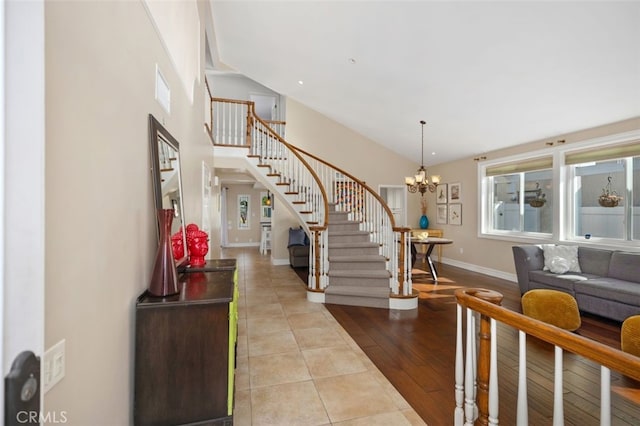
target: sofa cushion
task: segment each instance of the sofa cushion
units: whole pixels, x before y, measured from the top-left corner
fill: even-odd
[[[306,239],[306,235],[303,229],[301,228],[289,228],[289,238],[287,247],[298,246],[304,246]]]
[[[622,252],[614,252],[611,257],[608,274],[607,276],[613,278],[640,283],[640,253]]]
[[[614,301],[631,305],[640,306],[640,284],[614,278],[596,278],[583,281],[574,282],[574,287],[576,294],[582,294],[602,299],[607,300]]]
[[[582,272],[599,276],[604,277],[608,276],[609,266],[612,253],[613,251],[580,246],[578,250],[578,258]]]
[[[529,272],[530,286],[531,289],[536,288],[548,288],[561,290],[573,294],[574,292],[574,283],[577,279],[566,278],[562,275],[552,273],[547,271],[536,270]],[[571,276],[575,276],[577,275],[572,273]],[[540,286],[537,284],[543,284]]]
[[[578,246],[543,244],[541,247],[544,253],[544,266],[543,270],[549,270],[554,273],[575,272],[581,272],[580,265],[578,259]]]

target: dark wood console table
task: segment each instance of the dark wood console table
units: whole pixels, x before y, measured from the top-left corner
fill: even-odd
[[[137,298],[136,309],[135,364],[134,425],[154,425],[209,424],[232,425],[232,418],[236,343],[237,335],[237,273],[234,260],[225,258],[224,262],[211,261],[203,267],[191,270],[180,276],[181,294],[165,298],[149,296],[146,292]]]

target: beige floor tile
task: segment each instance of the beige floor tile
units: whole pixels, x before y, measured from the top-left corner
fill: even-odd
[[[369,373],[358,373],[320,379],[315,380],[316,387],[325,406],[331,422],[337,422],[390,412],[397,411],[395,404],[383,389],[375,378]]]
[[[247,306],[247,316],[254,318],[272,316],[282,316],[284,313],[283,309],[280,303],[268,303],[266,304],[262,304],[250,306]]]
[[[330,347],[344,345],[345,341],[341,337],[334,329],[320,328],[306,328],[308,329],[297,330],[293,330],[294,334],[299,346],[302,350],[307,349],[326,347]]]
[[[304,350],[302,353],[307,364],[309,371],[314,379],[319,378],[349,374],[367,371],[367,367],[362,363],[358,355],[353,352],[347,345],[333,347]]]
[[[300,299],[290,298],[281,299],[281,304],[284,311],[286,315],[297,314],[295,313],[316,312],[321,311],[325,308],[322,304],[306,301],[306,294],[304,299]]]
[[[260,387],[311,380],[311,377],[305,359],[299,351],[294,352],[254,357],[250,357],[250,379],[251,389],[255,389]]]
[[[309,426],[329,424],[329,419],[312,381],[308,381],[272,386],[251,390],[252,426],[259,426],[266,425],[281,426],[292,425]]]
[[[240,290],[234,424],[241,426],[274,425],[323,425],[338,424],[350,426],[368,425],[425,425],[420,418],[322,304],[307,302],[305,285],[289,266],[272,266],[269,256],[261,256],[257,249],[235,248],[225,251],[224,257],[238,258]]]
[[[247,320],[247,331],[249,335],[254,336],[289,330],[291,330],[290,324],[288,320],[284,315],[279,316],[275,316],[252,318]]]
[[[411,422],[399,411],[391,412],[349,420],[343,422],[333,423],[334,425],[345,426],[412,426]]]
[[[272,354],[290,352],[299,350],[299,347],[295,338],[291,331],[284,331],[282,332],[272,333],[264,335],[252,336],[248,336],[248,352],[250,357]]]
[[[251,425],[252,420],[251,399],[251,392],[248,390],[236,390],[234,398],[233,421],[235,425]]]
[[[331,324],[326,318],[321,311],[316,311],[314,312],[310,312],[298,313],[292,314],[288,316],[288,321],[292,329],[297,330],[297,329],[316,328],[330,328]]]
[[[263,294],[254,294],[253,292],[249,292],[245,297],[246,301],[246,306],[249,308],[258,305],[271,304],[275,303],[279,303],[279,297],[275,292],[271,292]]]

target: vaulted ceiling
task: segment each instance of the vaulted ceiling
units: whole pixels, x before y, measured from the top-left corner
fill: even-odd
[[[212,1],[214,69],[232,69],[282,94],[292,98],[410,159],[420,160],[420,120],[425,120],[425,164],[431,165],[570,132],[640,116],[640,2],[590,1],[565,2],[539,1],[239,1]]]

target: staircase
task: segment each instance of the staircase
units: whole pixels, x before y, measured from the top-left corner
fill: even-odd
[[[329,268],[328,275],[330,284],[325,290],[325,303],[385,308],[389,308],[390,283],[391,275],[386,267],[387,261],[385,257],[379,254],[379,244],[370,241],[370,236],[368,232],[359,230],[359,223],[348,218],[349,213],[329,210],[328,240],[329,244],[328,250]]]
[[[206,125],[214,146],[216,158],[227,155],[231,152],[242,155],[253,176],[278,196],[296,216],[310,237],[309,281],[307,299],[316,302],[395,309],[417,309],[417,293],[412,290],[409,242],[409,228],[396,228],[391,210],[376,192],[359,179],[319,158],[286,142],[255,114],[253,102],[211,98],[211,123]]]

